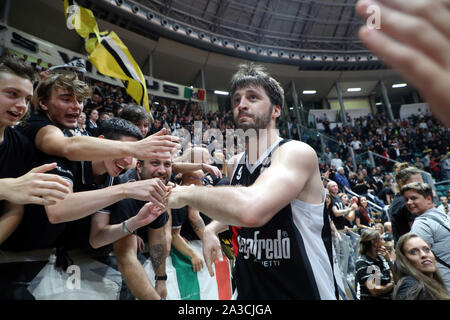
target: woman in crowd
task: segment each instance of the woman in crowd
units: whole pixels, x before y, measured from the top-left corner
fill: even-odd
[[[345,217],[345,223],[346,229],[352,229],[355,225],[355,211],[351,210]],[[340,193],[339,196],[346,207],[350,207],[354,202],[357,202],[357,198],[353,196],[351,200],[348,195],[345,193]]]
[[[359,247],[360,258],[356,262],[356,273],[355,282],[358,287],[361,300],[387,299],[391,299],[392,291],[394,287],[394,283],[391,271],[392,267],[392,262],[386,249],[384,246],[384,241],[381,237],[378,231],[371,229],[367,229],[362,232]]]
[[[76,129],[75,130],[76,133],[80,135],[89,135],[88,131],[86,129],[86,114],[83,112],[81,112],[80,116],[79,116],[77,124],[78,128]]]
[[[366,197],[362,196],[361,196],[358,201],[358,209],[356,210],[355,217],[355,222],[359,230],[360,235],[364,229],[373,229],[373,222],[371,209],[368,205],[368,203]]]
[[[66,129],[64,130],[64,134],[69,137],[76,136],[88,136],[92,135],[86,130],[86,114],[83,112],[81,112],[78,118],[77,125],[78,126],[74,129]]]
[[[398,300],[450,300],[445,284],[438,271],[434,255],[430,248],[424,240],[415,234],[411,233],[407,233],[400,237],[396,247],[396,278],[398,281],[393,293],[393,299]]]
[[[381,234],[379,235],[383,235],[384,231],[384,227],[383,224],[379,223],[376,223],[374,227],[374,229],[378,231]]]
[[[97,130],[99,115],[97,109],[92,109],[94,110],[91,110],[88,116],[89,116],[89,118],[86,124],[86,130],[93,136],[97,136],[96,132]]]

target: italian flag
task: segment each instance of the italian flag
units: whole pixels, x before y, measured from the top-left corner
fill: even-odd
[[[181,253],[172,246],[170,255],[166,260],[166,273],[168,278],[166,282],[168,295],[166,300],[229,300],[232,298],[231,275],[231,269],[230,262],[223,253],[223,262],[217,260],[214,264],[215,275],[211,278],[205,263],[203,268],[198,272],[194,272],[189,257]],[[199,239],[192,241],[188,241],[189,245],[203,257],[201,242]],[[143,266],[154,286],[154,272],[149,261],[147,260]]]

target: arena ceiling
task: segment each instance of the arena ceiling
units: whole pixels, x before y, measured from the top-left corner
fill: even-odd
[[[78,0],[79,4],[89,8],[94,12],[101,30],[115,30],[130,50],[146,75],[152,74],[155,78],[186,85],[201,86],[200,69],[204,70],[207,90],[227,90],[230,77],[239,63],[250,60],[262,62],[287,90],[293,80],[301,101],[319,101],[324,98],[336,98],[335,82],[341,82],[344,97],[354,97],[374,95],[380,96],[379,80],[384,80],[390,97],[394,99],[412,91],[410,86],[400,89],[392,89],[392,83],[405,82],[400,76],[386,66],[368,51],[358,39],[357,32],[363,21],[354,13],[355,0],[322,0],[318,1],[302,0],[155,0]],[[71,50],[83,53],[83,41],[76,33],[66,28],[62,0],[12,0],[9,25]],[[362,91],[354,93],[345,90],[356,84]],[[316,95],[303,95],[302,90],[317,90]],[[149,59],[150,55],[152,63],[150,68]]]
[[[285,48],[289,50],[294,48],[306,51],[321,52],[328,52],[367,51],[357,38],[357,31],[363,22],[355,14],[354,7],[356,0],[324,0],[320,1],[302,0],[251,0],[243,1],[231,0],[227,1],[215,0],[172,0],[168,1],[152,0],[137,0],[136,2],[165,16],[169,19],[173,19],[210,32],[222,37],[234,39],[261,46]]]
[[[363,45],[358,38],[357,33],[363,21],[355,15],[354,7],[356,0],[329,0],[325,1],[295,0],[247,0],[243,1],[229,0],[225,1],[215,0],[134,0],[78,0],[85,6],[90,8],[98,17],[111,22],[118,22],[128,28],[155,38],[161,35],[201,48],[234,56],[268,62],[298,65],[307,70],[369,70],[386,68]]]

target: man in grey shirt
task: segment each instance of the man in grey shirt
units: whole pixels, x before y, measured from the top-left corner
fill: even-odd
[[[422,238],[430,245],[435,256],[438,268],[446,284],[447,289],[450,293],[450,218],[440,210],[434,207],[432,192],[432,188],[426,183],[413,182],[402,187],[401,192],[405,199],[406,206],[411,213],[418,216],[412,225],[411,232],[416,234]]]

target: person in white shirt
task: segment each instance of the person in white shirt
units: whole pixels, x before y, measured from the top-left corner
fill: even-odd
[[[337,168],[345,166],[344,165],[343,161],[340,159],[339,154],[340,153],[336,153],[335,152],[334,157],[331,161],[331,167],[335,166],[333,167]]]
[[[358,140],[356,136],[354,136],[353,139],[354,140],[350,142],[350,144],[354,150],[354,151],[358,151],[360,150],[362,145],[361,141]]]

